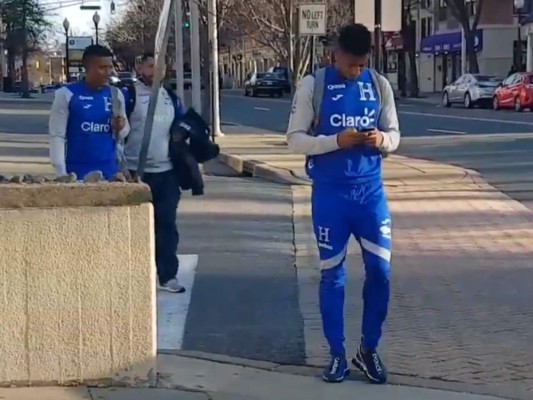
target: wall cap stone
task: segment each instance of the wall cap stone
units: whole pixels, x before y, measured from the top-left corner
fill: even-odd
[[[59,183],[48,182],[37,184],[11,183],[0,183],[0,209],[45,208],[72,207],[95,207],[118,206],[133,206],[151,202],[152,198],[149,186],[143,183],[106,182],[88,183]]]

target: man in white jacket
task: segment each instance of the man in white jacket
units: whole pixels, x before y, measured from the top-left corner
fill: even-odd
[[[185,109],[180,99],[168,92],[165,88],[161,87],[156,108],[143,181],[150,186],[153,199],[155,226],[156,254],[156,261],[159,285],[159,289],[175,293],[181,293],[186,290],[178,282],[177,275],[179,264],[177,254],[179,236],[177,228],[177,209],[181,194],[178,179],[169,156],[170,129],[175,118],[185,113]],[[139,69],[140,78],[127,93],[127,112],[131,129],[124,150],[127,167],[133,175],[138,168],[139,156],[143,140],[145,124],[152,87],[154,72],[154,56],[150,54],[144,54]]]

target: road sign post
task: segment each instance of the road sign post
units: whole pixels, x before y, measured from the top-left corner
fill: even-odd
[[[325,36],[327,31],[327,13],[326,4],[322,2],[318,3],[314,2],[299,3],[298,18],[298,30],[300,37],[311,36],[311,55],[310,59],[311,67],[311,72],[314,72],[316,52],[316,36]]]

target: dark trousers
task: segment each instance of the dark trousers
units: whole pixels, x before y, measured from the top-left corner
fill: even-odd
[[[179,265],[177,254],[177,249],[179,240],[179,236],[177,228],[177,209],[181,194],[177,177],[174,171],[168,171],[159,173],[145,173],[142,181],[149,185],[152,195],[152,201],[154,209],[155,240],[156,260],[157,271],[160,284],[164,284],[170,280],[176,277]]]

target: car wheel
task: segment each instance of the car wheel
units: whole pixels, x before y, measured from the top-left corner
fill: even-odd
[[[448,107],[452,106],[449,100],[449,96],[447,92],[444,92],[443,95],[442,102],[443,106]]]
[[[499,101],[497,96],[494,96],[493,99],[492,103],[493,107],[493,111],[494,110],[496,111],[500,109]]]
[[[516,112],[521,112],[523,110],[521,102],[519,97],[516,97],[515,100],[514,104],[514,108]]]
[[[473,106],[473,105],[470,94],[468,93],[466,93],[464,99],[464,107],[468,109],[472,108]]]

